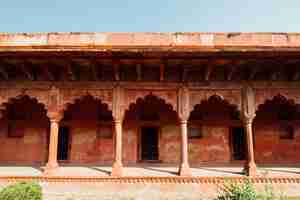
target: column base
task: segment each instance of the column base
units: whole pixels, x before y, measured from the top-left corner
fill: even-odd
[[[112,169],[111,176],[122,176],[123,174],[123,167],[122,163],[118,163],[116,161],[113,165]]]
[[[44,169],[44,170],[43,174],[46,175],[53,175],[54,171],[56,171],[57,168],[59,168],[59,166],[57,162],[53,162],[55,163],[47,163]]]
[[[192,175],[191,170],[188,164],[181,164],[180,168],[179,169],[179,175],[182,176],[191,176]]]
[[[249,176],[252,177],[256,176],[257,174],[257,168],[255,163],[246,163],[246,164],[244,168],[245,173]]]

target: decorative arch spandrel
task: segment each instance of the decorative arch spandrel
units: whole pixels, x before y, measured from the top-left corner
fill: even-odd
[[[218,96],[219,97],[223,100],[227,101],[229,104],[237,106],[237,108],[240,112],[241,108],[241,90],[191,90],[190,93],[190,107],[189,105],[190,112],[192,111],[197,104],[199,104],[203,101],[207,101],[210,97],[214,96]]]
[[[48,98],[49,92],[48,90],[30,89],[2,89],[4,90],[0,90],[0,105],[2,105],[6,103],[10,103],[13,99],[17,99],[27,96],[31,98],[36,99],[38,102],[39,103],[43,104],[47,111],[48,105]]]
[[[102,103],[107,105],[109,110],[112,110],[112,90],[83,90],[77,89],[79,90],[73,89],[62,89],[61,92],[62,101],[61,110],[65,110],[69,104],[74,104],[77,99],[80,99],[84,97],[89,95],[102,102]]]
[[[273,99],[274,97],[279,95],[284,97],[289,100],[293,100],[295,103],[296,104],[300,104],[300,90],[298,89],[256,89],[255,92],[255,107],[257,111],[259,106],[260,105],[264,104],[267,100]]]
[[[130,105],[130,104],[134,104],[136,103],[138,99],[143,99],[147,96],[150,95],[155,96],[165,101],[166,104],[170,104],[173,108],[175,111],[177,107],[177,92],[176,90],[172,91],[161,91],[143,90],[125,90],[124,99],[125,102],[124,105],[126,109],[129,109]]]

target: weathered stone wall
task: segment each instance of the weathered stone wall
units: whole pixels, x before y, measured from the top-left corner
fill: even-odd
[[[69,161],[72,163],[110,163],[113,159],[113,138],[97,138],[97,129],[96,125],[87,125],[83,126],[79,124],[73,124],[70,129],[70,151],[69,153],[70,157]]]
[[[300,164],[300,156],[299,158],[300,152],[300,126],[294,126],[295,139],[280,139],[280,126],[274,122],[274,124],[262,126],[254,126],[254,136],[255,140],[254,142],[255,158],[257,163],[262,163],[266,164],[268,163],[272,164],[276,163],[295,164]]]
[[[124,124],[123,131],[123,135],[122,139],[123,145],[122,143],[123,149],[123,159],[124,163],[136,163],[138,159],[138,130],[139,130],[137,126],[131,123],[127,124]]]
[[[229,139],[229,128],[225,126],[203,126],[203,138],[197,139],[190,139],[189,142],[189,159],[191,164],[196,164],[201,162],[218,163],[226,163],[230,162],[231,156],[230,146]]]
[[[161,131],[159,141],[159,159],[164,163],[180,163],[181,141],[180,129],[178,125],[174,124],[170,124],[161,127]]]
[[[2,121],[0,125],[0,162],[5,163],[28,164],[36,164],[45,163],[47,159],[48,149],[47,141],[48,135],[48,130],[42,125],[32,123],[26,123],[27,127],[23,129],[24,133],[24,137],[8,137],[8,126],[7,122]]]

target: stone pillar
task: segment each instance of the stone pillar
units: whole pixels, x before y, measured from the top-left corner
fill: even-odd
[[[122,160],[122,120],[116,120],[114,121],[115,135],[115,150],[114,161],[112,169],[112,171],[111,175],[114,176],[122,176],[123,169]]]
[[[180,121],[181,139],[181,162],[179,170],[179,175],[182,176],[189,176],[191,175],[191,171],[189,166],[188,157],[188,142],[187,125],[187,120],[182,120]]]
[[[46,165],[45,172],[47,174],[48,174],[53,170],[58,167],[57,156],[58,142],[59,124],[60,119],[56,118],[50,118],[50,137],[49,144],[48,161]]]
[[[191,172],[188,161],[188,133],[187,124],[190,112],[189,105],[189,91],[187,87],[183,86],[179,88],[178,93],[178,100],[177,105],[178,103],[178,110],[177,108],[179,119],[180,119],[181,145],[181,161],[179,169],[179,175],[182,176],[190,176]]]
[[[244,125],[246,135],[247,143],[247,161],[245,165],[245,170],[249,176],[256,176],[256,166],[254,158],[254,154],[253,137],[252,126],[253,118],[247,118],[249,119],[244,119],[243,123]]]
[[[124,97],[123,90],[120,85],[117,85],[117,86],[113,88],[113,94],[112,109],[112,113],[114,120],[114,124],[115,132],[114,130],[115,136],[115,148],[114,153],[115,151],[114,158],[114,159],[111,176],[122,176],[123,172],[122,157],[122,126],[124,114],[123,105],[124,101]]]
[[[249,177],[250,176],[255,176],[256,174],[256,166],[254,156],[253,137],[252,124],[253,120],[255,117],[255,97],[253,88],[248,85],[244,85],[242,89],[242,110],[241,115],[242,113],[242,119],[245,130],[247,143],[247,161],[245,165],[245,170]]]

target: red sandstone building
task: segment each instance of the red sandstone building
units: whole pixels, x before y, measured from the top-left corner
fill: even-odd
[[[46,172],[50,172],[61,164],[113,165],[112,175],[122,175],[122,169],[127,165],[143,163],[163,163],[178,166],[180,175],[190,175],[190,166],[215,165],[244,165],[249,175],[256,175],[256,165],[300,165],[300,111],[299,107],[300,95],[300,35],[281,33],[118,33],[49,33],[47,34],[0,34],[0,77],[1,81],[0,98],[1,107],[0,144],[0,163],[27,164],[38,164],[46,166]]]

